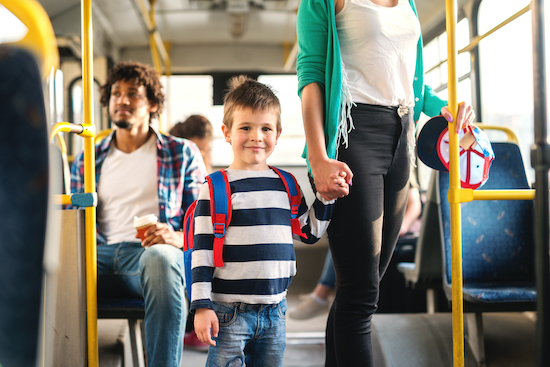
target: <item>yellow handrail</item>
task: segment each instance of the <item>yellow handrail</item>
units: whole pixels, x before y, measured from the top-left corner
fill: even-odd
[[[50,73],[52,67],[57,70],[59,63],[59,56],[56,39],[49,17],[41,5],[36,0],[0,0],[0,4],[4,6],[22,22],[27,27],[28,31],[24,38],[19,41],[7,44],[15,45],[30,50],[35,56],[39,62],[40,66],[40,72],[45,79]]]
[[[449,147],[450,151],[449,170],[449,186],[448,197],[451,213],[451,260],[452,292],[452,318],[453,340],[453,367],[464,367],[463,291],[462,256],[462,248],[461,203],[474,200],[533,200],[536,192],[528,189],[522,190],[483,190],[461,189],[460,184],[458,138],[456,131],[456,122],[458,109],[457,92],[458,81],[456,71],[456,60],[458,53],[456,47],[456,37],[457,7],[456,0],[446,0],[446,18],[448,53],[448,81],[449,109],[453,117],[453,122],[449,124]],[[516,134],[510,129],[502,126],[480,125],[480,128],[504,131],[509,140],[519,144]],[[479,37],[473,41],[478,43],[483,38]],[[529,7],[525,7],[521,12],[526,12]]]
[[[97,310],[97,265],[96,242],[96,206],[88,206],[85,210],[86,254],[86,281],[87,303],[87,325],[88,347],[88,367],[98,367],[99,362],[98,355]],[[92,0],[81,0],[81,7],[82,57],[83,89],[83,110],[84,126],[92,126],[94,121],[93,109],[93,36],[92,13]],[[95,139],[93,135],[84,141],[84,193],[95,193]]]
[[[451,263],[452,285],[452,319],[453,341],[453,367],[464,367],[463,296],[462,257],[461,212],[460,202],[449,201],[451,213]],[[456,70],[456,60],[457,56],[456,41],[457,5],[455,0],[446,0],[446,18],[448,53],[448,91],[449,97],[448,106],[453,118],[453,122],[449,124],[449,142],[450,146],[449,175],[449,199],[457,197],[456,190],[460,189],[458,142],[458,135],[456,131],[456,124],[458,107],[457,94],[457,88],[458,80]]]
[[[520,144],[517,135],[514,130],[508,127],[504,126],[497,125],[493,125],[479,124],[478,127],[484,130],[495,130],[503,132],[506,134],[508,141],[512,142],[518,145]]]

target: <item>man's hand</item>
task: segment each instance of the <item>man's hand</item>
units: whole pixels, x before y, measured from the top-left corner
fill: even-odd
[[[216,313],[212,309],[206,308],[201,308],[195,310],[194,326],[196,334],[200,341],[209,345],[216,346],[216,342],[211,337],[218,337],[219,328],[219,324],[218,319]]]
[[[165,223],[156,222],[158,223],[149,227],[145,233],[146,238],[142,242],[142,246],[146,248],[158,244],[168,244],[179,248],[183,248],[183,232],[177,232],[173,230],[170,226]],[[138,238],[137,234],[135,238]]]

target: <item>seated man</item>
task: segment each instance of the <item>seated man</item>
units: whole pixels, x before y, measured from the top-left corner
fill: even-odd
[[[98,197],[97,220],[98,297],[143,297],[145,301],[145,335],[147,351],[147,366],[152,367],[179,367],[181,358],[187,311],[184,289],[182,217],[188,207],[197,197],[206,173],[200,152],[196,145],[184,140],[161,134],[150,126],[151,119],[157,117],[162,111],[164,96],[157,73],[147,65],[131,62],[119,62],[110,72],[106,83],[101,89],[101,104],[108,107],[110,118],[116,126],[113,132],[96,146],[95,153],[96,180]],[[133,221],[135,216],[141,216],[154,213],[160,221],[147,230],[143,241],[137,239]],[[83,153],[76,158],[72,168],[71,192],[83,192]]]

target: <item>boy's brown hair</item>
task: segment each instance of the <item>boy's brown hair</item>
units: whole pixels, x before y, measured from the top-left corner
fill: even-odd
[[[224,99],[224,110],[223,123],[231,130],[234,112],[239,109],[249,108],[253,111],[272,112],[277,115],[277,131],[281,131],[281,108],[279,100],[273,91],[271,87],[259,82],[244,75],[240,75],[232,78],[229,82],[229,90]]]
[[[112,85],[119,80],[123,80],[135,83],[137,85],[141,85],[145,86],[147,98],[150,104],[159,106],[157,110],[150,113],[150,119],[158,117],[162,112],[165,97],[162,91],[162,86],[159,79],[158,73],[148,65],[137,62],[128,61],[130,62],[119,62],[109,71],[107,81],[101,88],[101,95],[100,102],[105,107],[109,105]]]

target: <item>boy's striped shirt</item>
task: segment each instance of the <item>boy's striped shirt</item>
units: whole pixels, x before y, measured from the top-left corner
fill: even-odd
[[[307,239],[292,235],[289,199],[282,180],[273,170],[261,171],[245,171],[228,169],[227,174],[231,189],[232,215],[231,223],[227,229],[223,249],[224,266],[215,268],[213,257],[213,231],[210,213],[210,197],[208,184],[205,183],[201,189],[195,212],[195,235],[192,256],[192,276],[193,280],[191,309],[202,308],[212,308],[211,301],[226,302],[242,302],[252,304],[271,304],[280,302],[285,296],[287,288],[296,272],[296,262],[292,238],[308,243],[316,243],[324,233],[329,225],[335,201],[326,202],[317,198],[309,210],[303,196],[299,210],[299,217],[301,228]]]

